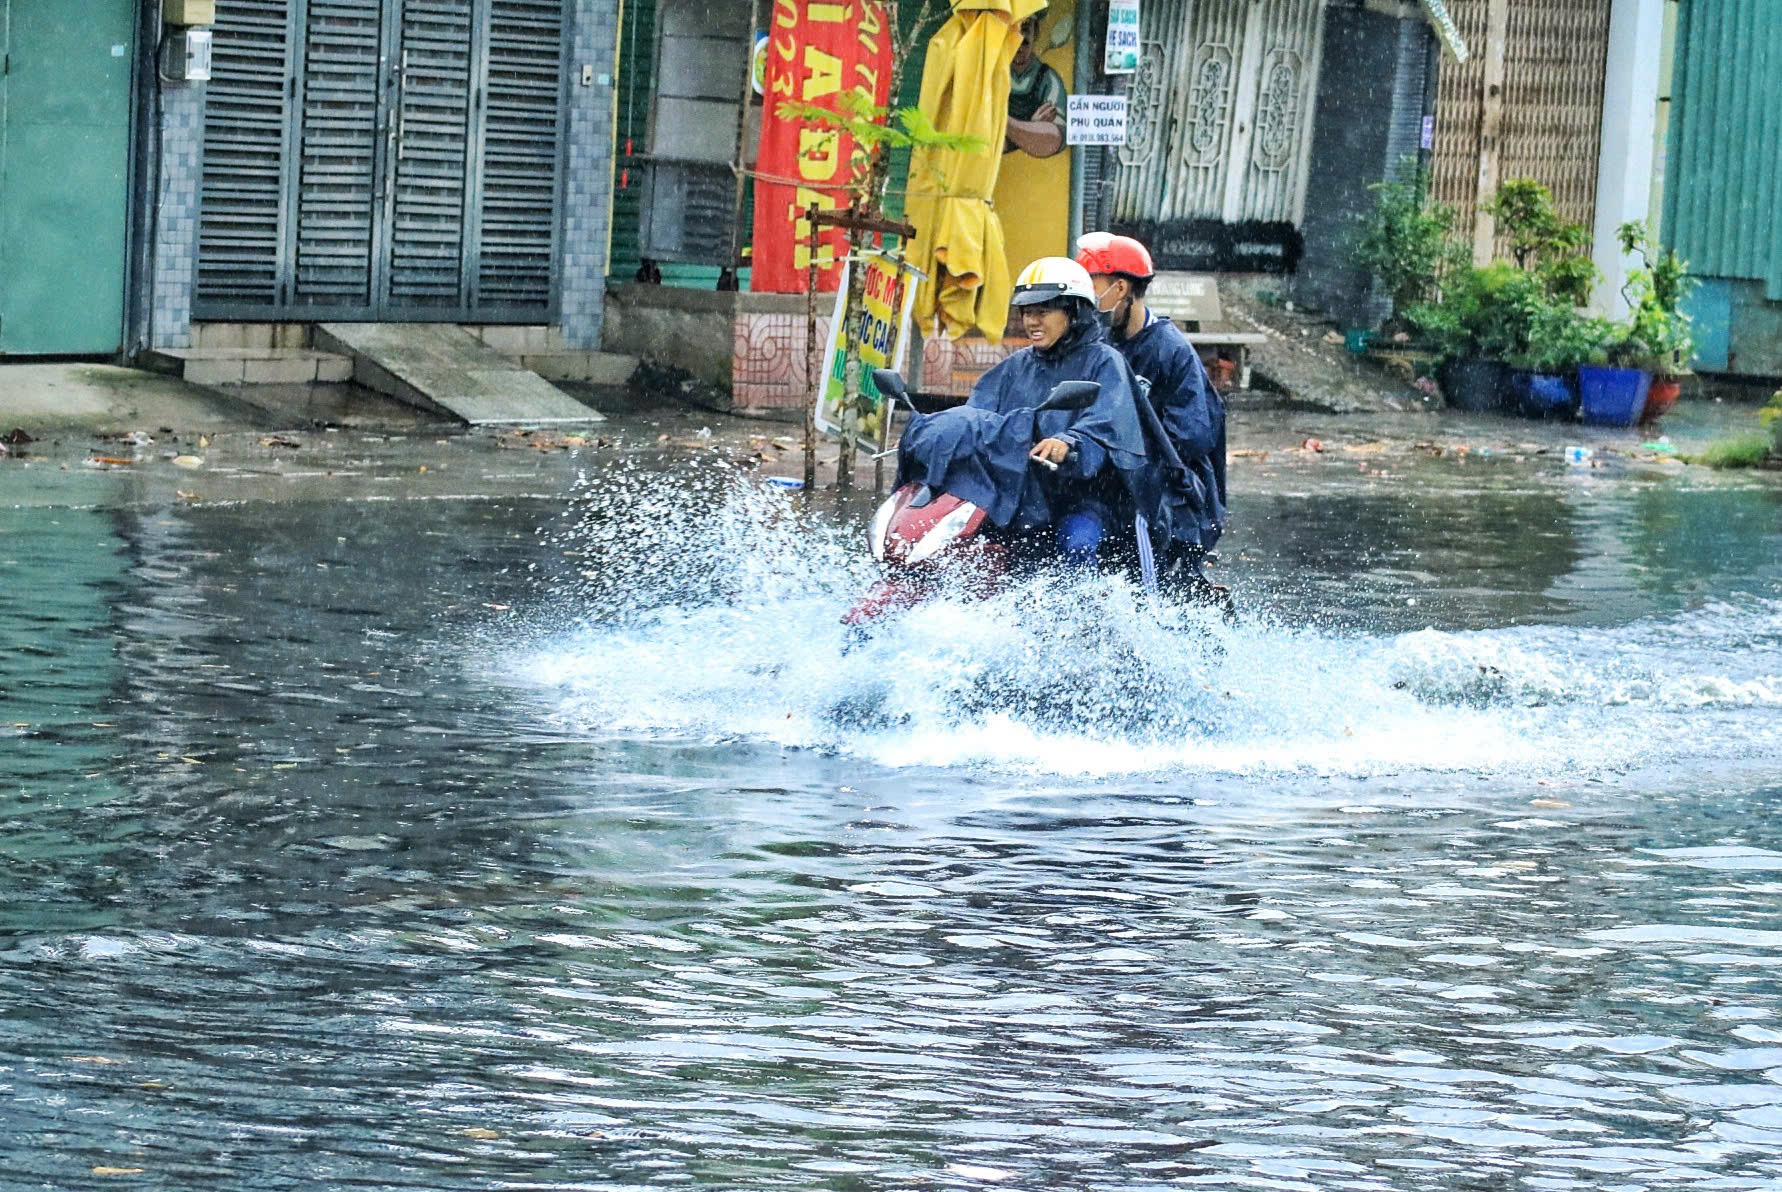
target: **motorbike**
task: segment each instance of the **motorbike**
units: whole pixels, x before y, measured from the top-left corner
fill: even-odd
[[[997,533],[986,509],[956,492],[938,491],[922,483],[903,483],[878,507],[868,529],[869,546],[887,572],[842,617],[845,624],[861,630],[886,616],[913,607],[951,585],[955,591],[982,598],[1003,590],[1032,559],[1010,548],[1007,535]],[[1150,530],[1142,514],[1114,534],[1106,553],[1148,591],[1215,608],[1229,624],[1237,618],[1230,590],[1207,579],[1199,568],[1217,557],[1172,553],[1161,559],[1154,557]],[[894,454],[905,452],[917,430],[969,432],[971,420],[998,418],[968,407],[956,407],[925,416],[914,405],[899,373],[880,368],[872,373],[889,415],[897,402],[907,407],[911,419]],[[1057,385],[1033,409],[1029,447],[1041,437],[1037,416],[1047,411],[1080,411],[1094,404],[1100,393],[1099,383],[1068,380]],[[1026,465],[1057,471],[1059,465],[1028,455]]]
[[[914,606],[937,592],[948,580],[956,577],[969,594],[987,596],[1001,589],[1015,567],[1008,547],[987,535],[988,511],[954,492],[937,492],[925,484],[906,483],[897,488],[876,510],[867,535],[874,558],[886,567],[887,575],[859,599],[842,618],[847,625],[865,626],[888,614]],[[930,416],[918,412],[899,374],[881,368],[872,375],[888,406],[900,401],[909,408],[912,428],[921,420],[970,418],[975,412],[959,406]],[[1035,415],[1051,410],[1078,411],[1095,403],[1101,386],[1088,380],[1059,383],[1031,412]],[[1056,471],[1059,465],[1030,455],[1028,464]],[[1041,437],[1035,417],[1033,441]]]

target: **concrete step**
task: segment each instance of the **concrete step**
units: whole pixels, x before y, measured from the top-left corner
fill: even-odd
[[[581,382],[604,386],[621,387],[628,383],[640,363],[637,357],[599,351],[566,349],[561,351],[522,354],[517,357],[520,364],[548,380]]]
[[[307,322],[243,322],[195,321],[191,326],[191,346],[197,348],[299,349],[312,347]]]
[[[494,325],[464,324],[464,329],[487,345],[551,381],[570,381],[617,387],[627,385],[639,362],[637,357],[589,349],[575,348],[565,343],[560,328],[547,325]]]
[[[147,353],[142,363],[153,370],[201,385],[333,383],[347,382],[352,376],[352,359],[347,355],[307,348],[237,347],[158,348]]]
[[[352,358],[352,381],[426,410],[447,414],[471,425],[587,423],[605,420],[599,412],[579,402],[537,374],[456,324],[360,323],[327,323],[314,326],[312,336],[317,348]]]

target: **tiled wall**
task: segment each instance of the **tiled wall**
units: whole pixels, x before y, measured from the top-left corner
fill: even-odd
[[[968,397],[978,377],[1027,344],[1025,340],[1008,339],[994,344],[975,336],[953,341],[937,335],[923,342],[923,363],[920,388],[923,392]]]
[[[734,319],[732,393],[735,406],[742,409],[794,408],[803,405],[814,392],[813,373],[822,366],[830,319],[825,313],[817,317],[814,361],[807,352],[808,320],[807,315],[739,311]]]
[[[603,317],[612,159],[612,105],[616,72],[614,57],[619,16],[619,0],[571,0],[569,69],[571,74],[565,166],[566,179],[560,275],[560,320],[565,345],[574,348],[598,348]],[[583,86],[583,68],[591,68],[593,81]]]
[[[203,135],[205,87],[200,83],[161,82],[160,170],[154,218],[153,293],[150,330],[152,347],[190,347],[192,302],[197,244],[200,163]]]

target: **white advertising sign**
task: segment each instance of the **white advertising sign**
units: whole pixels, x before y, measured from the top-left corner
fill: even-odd
[[[1128,103],[1126,96],[1092,95],[1073,95],[1068,96],[1066,142],[1071,145],[1120,145],[1126,142]]]
[[[1108,16],[1103,74],[1131,74],[1137,70],[1140,42],[1140,0],[1110,0]]]

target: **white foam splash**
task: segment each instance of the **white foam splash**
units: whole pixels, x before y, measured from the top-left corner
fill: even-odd
[[[573,627],[538,644],[523,662],[523,675],[553,692],[559,714],[574,731],[651,739],[748,740],[846,753],[888,766],[982,766],[1072,775],[1171,770],[1369,775],[1400,771],[1577,773],[1675,757],[1688,748],[1748,756],[1782,751],[1782,731],[1743,719],[1718,731],[1703,710],[1729,715],[1782,702],[1782,602],[1714,606],[1703,619],[1660,618],[1613,630],[1546,627],[1373,636],[1248,621],[1232,627],[1201,611],[1154,605],[1119,579],[1047,575],[990,599],[940,598],[884,623],[863,641],[852,641],[839,618],[875,574],[856,536],[801,513],[792,497],[745,477],[713,470],[708,491],[690,495],[686,481],[639,473],[602,474],[579,523],[559,540],[579,575],[557,595],[581,611]],[[1667,716],[1690,711],[1689,732],[1666,730]]]

